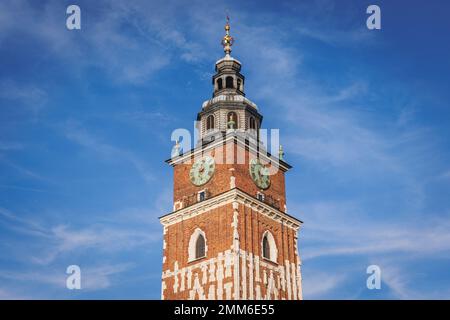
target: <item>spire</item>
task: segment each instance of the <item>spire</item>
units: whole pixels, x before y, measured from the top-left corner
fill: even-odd
[[[230,29],[229,20],[230,20],[228,15],[227,14],[226,20],[227,20],[226,24],[224,28],[226,32],[226,33],[222,40],[222,44],[224,48],[224,53],[225,51],[226,56],[229,56],[232,50],[231,47],[233,44],[234,40],[232,36],[230,36]]]

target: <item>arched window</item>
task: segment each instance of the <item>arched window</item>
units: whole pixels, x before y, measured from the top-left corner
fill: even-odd
[[[261,253],[263,258],[267,260],[269,260],[277,264],[278,252],[275,240],[271,232],[270,231],[266,231],[263,235],[261,243]]]
[[[207,243],[207,239],[205,234],[200,228],[196,228],[194,232],[192,234],[189,241],[188,252],[188,262],[191,262],[201,258],[206,257],[208,249]]]
[[[233,77],[229,76],[227,77],[226,78],[226,88],[231,88],[235,87],[233,85]]]
[[[267,236],[266,234],[263,238],[263,257],[270,260],[270,247],[269,242],[267,238]]]
[[[223,88],[223,83],[222,78],[220,78],[217,80],[217,84],[218,90],[224,89]]]
[[[242,91],[241,84],[242,80],[241,82],[241,79],[237,79],[237,89],[241,91]]]
[[[206,123],[206,128],[207,130],[214,129],[214,117],[213,115],[209,115],[207,118]]]
[[[203,236],[203,235],[200,234],[197,239],[196,243],[195,254],[195,259],[197,259],[201,258],[205,256],[205,240]]]
[[[238,126],[238,121],[237,114],[234,112],[229,112],[227,115],[227,128],[230,129],[236,129]]]
[[[254,117],[250,117],[249,124],[249,128],[252,129],[256,129],[256,122]]]

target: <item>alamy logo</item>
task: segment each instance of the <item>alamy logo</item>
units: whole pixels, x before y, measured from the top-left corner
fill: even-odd
[[[381,10],[379,6],[377,5],[371,5],[367,8],[366,12],[367,14],[371,14],[367,19],[366,24],[368,29],[371,30],[375,30],[373,29],[380,30],[381,28]]]
[[[366,285],[369,290],[377,289],[381,289],[381,270],[379,266],[377,265],[370,265],[369,267],[368,265],[366,272],[371,275],[367,278],[367,280]]]
[[[69,275],[66,280],[66,285],[67,289],[72,290],[77,289],[77,290],[81,289],[81,270],[79,266],[77,265],[71,265],[67,267],[66,272]]]
[[[71,5],[67,7],[66,12],[66,13],[71,15],[66,19],[66,26],[68,30],[80,30],[81,28],[81,10],[79,6],[77,5]]]

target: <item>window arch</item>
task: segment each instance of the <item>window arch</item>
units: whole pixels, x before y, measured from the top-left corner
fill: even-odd
[[[275,240],[271,232],[267,231],[263,234],[263,235],[261,243],[261,248],[262,252],[261,253],[263,258],[272,261],[272,262],[277,263],[278,251],[277,249]]]
[[[237,89],[241,91],[242,91],[242,88],[241,83],[242,83],[241,79],[237,79]]]
[[[227,115],[227,128],[230,129],[234,129],[238,128],[238,118],[236,113],[234,112],[229,112]]]
[[[256,122],[254,117],[250,117],[249,122],[249,128],[252,129],[256,129]]]
[[[233,77],[231,76],[227,76],[226,79],[226,88],[232,88],[234,87],[233,82]]]
[[[222,78],[219,78],[217,81],[217,86],[218,90],[224,89],[223,88],[223,82]]]
[[[205,233],[199,228],[197,228],[192,234],[190,238],[188,249],[188,262],[194,261],[201,258],[206,257],[208,248],[207,245],[207,241]]]
[[[207,130],[214,129],[214,117],[213,115],[209,115],[206,120],[206,128]]]

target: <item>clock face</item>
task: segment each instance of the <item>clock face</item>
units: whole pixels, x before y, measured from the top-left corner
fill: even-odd
[[[259,188],[263,189],[267,189],[270,186],[269,169],[262,165],[258,159],[253,159],[250,161],[249,170],[250,174],[254,182]]]
[[[210,180],[214,173],[215,167],[215,162],[213,158],[209,156],[202,157],[204,158],[196,160],[192,167],[190,171],[190,179],[193,184],[197,186],[202,185],[206,183]]]

